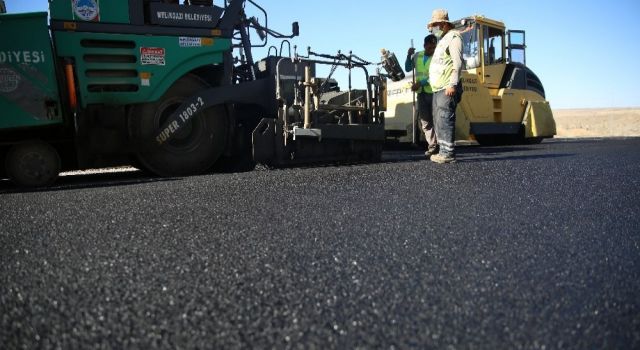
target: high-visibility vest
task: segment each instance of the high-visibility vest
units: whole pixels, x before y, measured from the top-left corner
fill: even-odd
[[[454,40],[462,40],[460,34],[456,31],[450,30],[438,43],[433,56],[433,61],[430,68],[430,83],[433,91],[439,91],[444,89],[450,85],[450,80],[453,73],[453,60],[448,50],[449,44]],[[461,66],[457,69],[461,70]]]
[[[429,68],[431,63],[432,57],[429,56],[426,61],[424,60],[425,52],[420,50],[416,56],[415,62],[416,74],[416,82],[420,82],[424,80],[429,80]],[[432,89],[430,84],[426,84],[420,92],[432,93]]]

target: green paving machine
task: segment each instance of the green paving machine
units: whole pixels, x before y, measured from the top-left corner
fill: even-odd
[[[294,22],[289,36],[267,28],[267,12],[253,0],[227,0],[217,5],[211,0],[66,0],[49,0],[49,12],[15,14],[5,13],[4,2],[0,1],[0,95],[0,178],[8,178],[22,186],[42,186],[52,184],[63,170],[132,165],[159,176],[184,176],[222,169],[241,169],[260,163],[277,166],[312,162],[378,160],[384,143],[385,74],[368,74],[367,67],[372,64],[352,54],[318,54],[308,49],[305,55],[292,54],[289,40],[299,34],[298,24]],[[335,79],[315,77],[317,65],[328,65],[332,73],[337,69],[346,69],[350,78],[353,70],[362,70],[365,81],[360,89],[349,88],[341,90]],[[270,46],[267,57],[254,61],[252,48],[267,47],[269,37],[282,40],[280,47]],[[286,43],[289,49],[288,55],[283,55]],[[249,9],[258,15],[249,18]]]

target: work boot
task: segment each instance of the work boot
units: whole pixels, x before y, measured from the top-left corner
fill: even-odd
[[[453,163],[456,162],[456,157],[449,155],[435,154],[431,156],[430,160],[433,162],[441,164],[449,163]]]
[[[425,153],[425,155],[428,159],[429,158],[433,155],[438,153],[438,151],[439,151],[437,146],[432,146],[434,147],[429,147]]]

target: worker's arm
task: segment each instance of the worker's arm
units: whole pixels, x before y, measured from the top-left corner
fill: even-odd
[[[462,51],[462,41],[459,36],[455,36],[449,44],[448,49],[453,64],[451,78],[449,83],[446,88],[445,95],[453,97],[456,93],[456,86],[459,82],[462,69],[463,60]]]
[[[407,57],[405,61],[405,70],[406,72],[410,72],[414,69],[415,65],[415,61],[416,55],[415,50],[414,48],[410,48],[408,52]]]
[[[448,48],[450,56],[453,62],[453,67],[450,83],[449,81],[448,87],[455,87],[459,82],[462,69],[463,62],[462,43],[460,36],[455,36],[451,41]]]

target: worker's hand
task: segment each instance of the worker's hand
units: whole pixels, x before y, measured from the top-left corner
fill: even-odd
[[[409,48],[408,51],[408,55],[411,56],[415,53],[415,48]]]
[[[456,92],[456,88],[451,86],[446,88],[445,93],[446,96],[452,97],[454,96]]]
[[[420,90],[422,87],[420,83],[418,82],[416,82],[412,84],[411,89],[411,90],[415,92]]]

